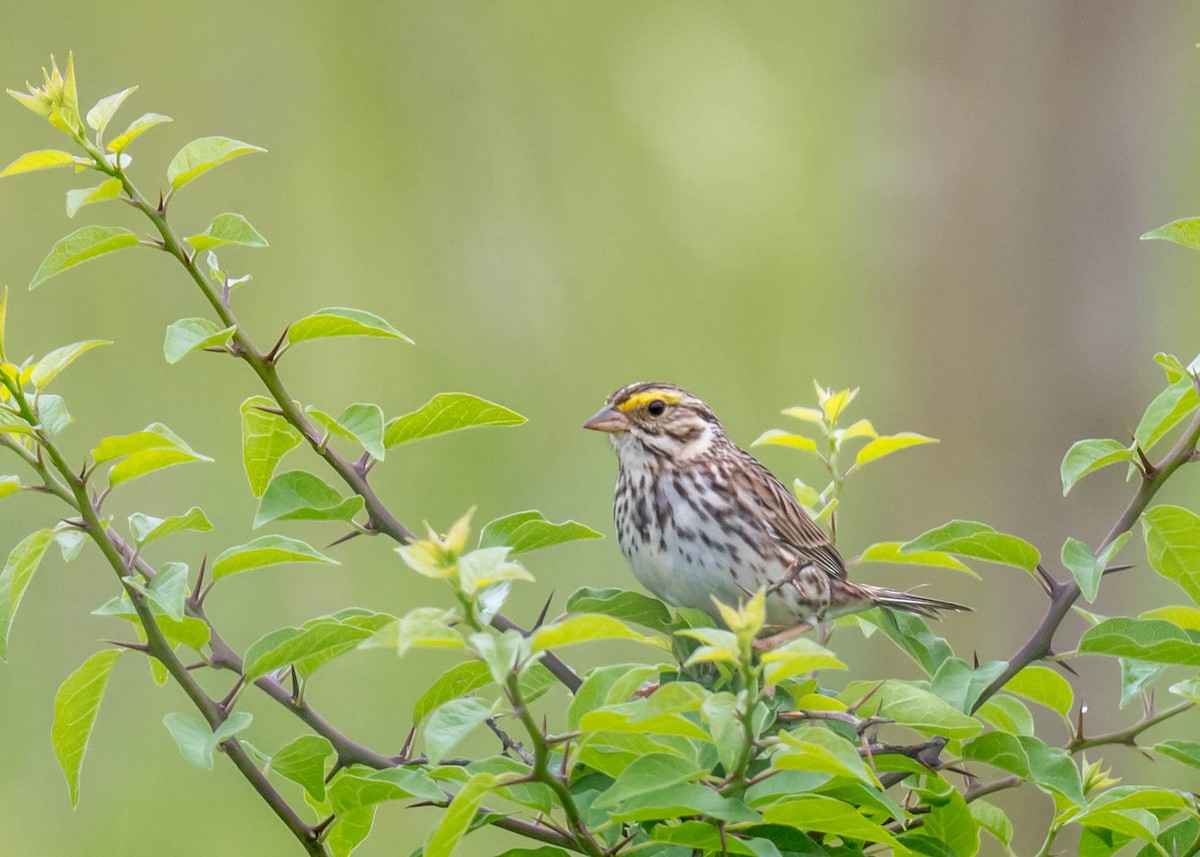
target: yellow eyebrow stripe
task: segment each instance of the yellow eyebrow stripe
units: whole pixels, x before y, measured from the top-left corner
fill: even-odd
[[[668,404],[677,404],[683,399],[682,395],[675,391],[663,389],[652,389],[632,395],[615,406],[619,411],[626,413],[656,400],[660,400]]]

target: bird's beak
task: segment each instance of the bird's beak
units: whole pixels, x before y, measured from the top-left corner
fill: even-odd
[[[615,434],[627,431],[630,427],[630,422],[626,415],[612,407],[604,407],[583,424],[583,428]]]

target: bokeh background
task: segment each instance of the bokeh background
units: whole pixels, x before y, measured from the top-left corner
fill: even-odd
[[[470,390],[528,415],[525,427],[476,431],[396,450],[372,478],[402,521],[443,525],[474,504],[478,521],[532,507],[609,532],[613,453],[580,425],[612,389],[637,379],[672,379],[707,399],[742,444],[783,423],[780,408],[812,402],[812,381],[863,388],[853,412],[885,430],[919,430],[943,441],[877,464],[850,486],[841,517],[841,544],[850,555],[873,541],[909,537],[958,516],[1030,537],[1053,560],[1066,535],[1097,541],[1130,493],[1116,471],[1091,478],[1063,501],[1057,469],[1063,452],[1077,437],[1127,437],[1163,378],[1150,359],[1160,349],[1191,359],[1200,348],[1200,254],[1137,239],[1143,231],[1199,210],[1200,8],[1188,2],[918,3],[504,2],[106,4],[72,1],[6,9],[0,35],[0,83],[15,87],[73,49],[83,102],[140,83],[114,127],[150,109],[176,118],[133,146],[135,179],[152,191],[172,153],[193,137],[221,133],[268,147],[187,187],[171,210],[186,235],[221,211],[241,211],[272,241],[270,250],[222,253],[226,266],[255,277],[236,297],[245,328],[265,347],[289,320],[327,304],[378,311],[419,342],[327,341],[292,350],[282,368],[295,397],[335,413],[352,401],[378,401],[390,416],[414,409],[439,390]],[[69,567],[50,556],[25,598],[0,675],[0,832],[7,854],[293,854],[295,844],[225,761],[209,774],[184,765],[160,720],[189,706],[175,687],[157,688],[134,656],[122,661],[111,683],[84,769],[82,805],[72,812],[48,739],[54,690],[103,638],[129,633],[87,613],[117,591],[111,572],[91,553]],[[120,491],[110,506],[118,521],[137,509],[160,516],[203,505],[218,530],[158,544],[151,559],[198,560],[249,538],[254,505],[240,467],[237,404],[258,390],[244,365],[205,354],[168,368],[160,352],[165,325],[207,309],[170,259],[132,250],[73,271],[30,293],[23,287],[55,239],[86,222],[142,224],[112,202],[65,219],[61,194],[80,182],[60,171],[0,183],[0,281],[12,285],[7,340],[22,355],[88,337],[115,340],[57,381],[77,421],[62,438],[78,461],[99,437],[162,419],[218,461],[159,473]],[[353,604],[394,611],[444,600],[444,592],[407,571],[383,541],[360,539],[337,549],[341,568],[277,568],[226,581],[210,602],[217,623],[240,649],[268,630]],[[353,736],[379,749],[398,750],[415,696],[453,661],[446,655],[369,652],[330,665],[310,690],[312,702]],[[981,583],[947,571],[870,567],[861,577],[904,587],[916,584],[983,609],[941,626],[963,656],[1003,657],[1042,615],[1041,593],[1021,571],[985,566]],[[514,619],[529,621],[546,595],[586,584],[636,587],[610,538],[530,557],[538,581],[509,604]],[[1094,609],[1112,615],[1184,599],[1147,570],[1146,566],[1108,581]],[[385,807],[363,855],[401,854],[421,843],[432,814]],[[60,143],[48,127],[13,102],[0,107],[0,161]],[[843,633],[834,643],[864,677],[916,673],[885,641]],[[1137,710],[1115,711],[1116,669],[1083,664],[1093,731],[1133,722]],[[0,518],[3,549],[60,514],[48,498],[6,499]],[[1021,814],[1017,853],[1037,849],[1050,801],[1030,789],[997,801]],[[297,722],[251,696],[252,741],[269,752],[299,733]],[[1184,770],[1115,748],[1105,755],[1124,776],[1195,788]],[[784,449],[761,454],[783,479],[817,475]],[[341,533],[330,524],[279,528],[321,546]],[[460,853],[494,855],[514,841],[485,831]],[[1196,474],[1185,473],[1169,493],[1177,501],[1200,500]],[[573,656],[580,666],[641,654],[612,648]],[[1196,718],[1159,731],[1194,734]],[[1065,648],[1082,625],[1073,617],[1062,633]],[[316,465],[302,450],[287,465]]]

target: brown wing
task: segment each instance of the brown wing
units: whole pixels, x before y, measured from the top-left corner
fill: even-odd
[[[822,529],[811,519],[791,493],[769,470],[749,454],[739,450],[744,455],[747,477],[745,486],[758,502],[762,514],[779,541],[795,550],[799,556],[799,567],[811,565],[838,579],[846,579],[846,572],[843,560]]]

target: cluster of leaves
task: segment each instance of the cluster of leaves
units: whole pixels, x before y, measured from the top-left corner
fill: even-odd
[[[0,498],[26,490],[50,493],[69,508],[60,523],[31,534],[13,548],[0,575],[0,657],[17,608],[51,544],[70,562],[90,540],[117,576],[115,596],[95,612],[130,622],[138,640],[98,651],[65,680],[56,698],[52,739],[75,803],[81,763],[111,671],[126,650],[148,655],[155,681],[178,683],[196,709],[163,721],[186,762],[207,769],[223,753],[310,854],[348,855],[368,836],[379,807],[390,802],[445,807],[420,853],[444,857],[471,831],[499,827],[538,844],[505,855],[838,855],[974,855],[985,833],[1009,850],[1014,823],[988,795],[1025,784],[1046,794],[1055,811],[1041,854],[1070,826],[1079,830],[1079,853],[1099,857],[1130,847],[1145,855],[1200,852],[1200,819],[1193,796],[1167,788],[1123,785],[1083,752],[1136,743],[1142,733],[1200,703],[1200,518],[1182,506],[1150,506],[1161,484],[1196,455],[1200,416],[1194,369],[1159,354],[1169,385],[1148,408],[1131,445],[1083,440],[1062,462],[1064,488],[1107,464],[1126,463],[1139,486],[1125,511],[1096,547],[1069,538],[1060,557],[1069,577],[1054,576],[1033,544],[975,521],[955,520],[909,540],[880,542],[863,550],[858,562],[915,563],[969,572],[977,560],[1026,570],[1050,599],[1046,617],[1014,656],[982,663],[963,660],[917,616],[878,609],[837,621],[869,635],[880,631],[912,659],[925,678],[838,677],[846,667],[826,645],[833,628],[763,650],[765,594],[718,608],[722,622],[630,590],[585,588],[570,596],[563,614],[522,630],[500,614],[512,586],[533,581],[519,557],[528,552],[599,535],[575,521],[555,524],[533,510],[491,520],[471,546],[470,515],[420,539],[394,518],[369,484],[370,471],[397,445],[461,429],[523,423],[516,412],[469,394],[443,393],[411,413],[388,420],[378,404],[354,403],[336,415],[290,397],[277,367],[288,348],[309,340],[350,335],[406,340],[390,323],[365,310],[326,307],[291,324],[268,351],[257,349],[233,311],[234,288],[249,278],[226,273],[212,248],[267,244],[242,215],[221,214],[199,233],[181,240],[166,217],[171,196],[206,171],[261,148],[218,136],[189,142],[169,163],[166,192],[152,205],[129,179],[127,146],[168,117],[147,113],[105,146],[104,129],[133,88],[105,98],[81,115],[70,61],[65,76],[54,66],[42,86],[12,95],[72,140],[82,155],[49,149],[22,155],[1,176],[64,165],[100,174],[101,184],[68,193],[68,214],[105,199],[120,199],[147,216],[160,238],[148,242],[123,229],[87,226],[56,243],[30,286],[83,262],[131,245],[171,255],[213,308],[213,318],[184,318],[168,326],[163,355],[171,364],[196,350],[228,354],[248,364],[265,389],[241,405],[243,466],[257,506],[255,528],[291,521],[331,521],[399,542],[397,566],[446,583],[447,600],[397,616],[354,606],[265,633],[241,655],[224,642],[204,606],[210,589],[228,576],[281,563],[335,563],[336,559],[295,538],[272,533],[225,550],[196,569],[166,552],[172,533],[214,529],[199,506],[177,515],[132,514],[122,533],[103,507],[112,490],[176,464],[211,461],[163,424],[97,441],[82,469],[67,459],[58,438],[72,421],[62,398],[45,390],[58,373],[102,341],[75,343],[17,363],[4,336],[8,292],[0,296],[0,445],[33,477],[0,476]],[[1145,714],[1124,730],[1089,737],[1070,681],[1046,663],[1058,625],[1080,596],[1095,604],[1106,572],[1140,520],[1151,568],[1178,584],[1191,601],[1124,618],[1079,611],[1092,623],[1074,648],[1053,660],[1093,654],[1114,659],[1121,675],[1121,708],[1141,698]],[[415,700],[409,736],[398,755],[377,752],[350,739],[314,710],[305,692],[318,669],[336,658],[374,648],[452,650],[462,658]],[[817,406],[785,410],[816,436],[772,430],[758,440],[814,455],[831,479],[821,491],[796,481],[796,497],[834,532],[842,487],[861,468],[898,450],[934,441],[912,432],[881,436],[867,419],[839,426],[857,391],[817,388]],[[252,687],[296,716],[305,732],[272,753],[254,747],[246,690]],[[605,665],[579,676],[550,651],[607,641],[644,643],[645,661]],[[277,472],[283,456],[305,443],[346,491],[307,469]],[[500,743],[497,754],[474,760],[454,756],[467,735],[488,728]],[[1200,743],[1167,739],[1149,749],[1165,758],[1200,769]],[[194,680],[198,668],[234,676],[228,695],[214,699]],[[557,681],[573,694],[565,709],[534,710]],[[1031,703],[1055,712],[1062,729],[1036,729]],[[1159,712],[1149,699],[1163,684],[1180,701]],[[1156,463],[1148,454],[1172,437],[1172,446]],[[1164,235],[1180,240],[1200,233],[1189,226]]]

